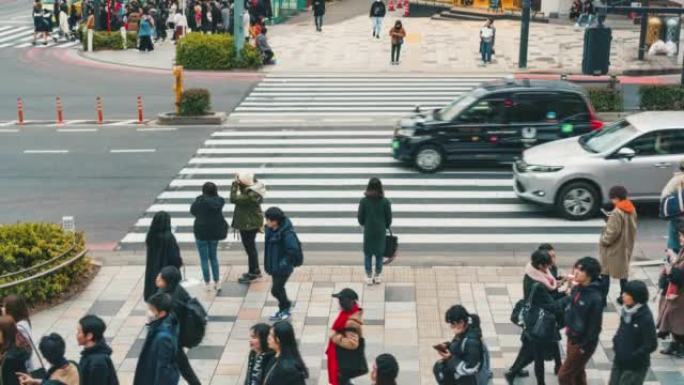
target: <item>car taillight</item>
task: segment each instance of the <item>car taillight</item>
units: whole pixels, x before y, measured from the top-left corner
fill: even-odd
[[[599,130],[603,128],[604,124],[602,121],[595,118],[592,118],[590,121],[591,129],[594,131]]]

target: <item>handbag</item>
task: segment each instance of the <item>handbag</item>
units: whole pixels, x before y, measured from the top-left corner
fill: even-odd
[[[521,299],[515,304],[510,317],[511,322],[516,325],[525,328],[525,321],[532,306],[531,302],[537,290],[538,284],[534,284],[532,288],[531,292],[527,300]]]
[[[385,252],[383,264],[386,265],[394,261],[397,255],[398,245],[398,237],[393,234],[391,228],[389,228],[389,233],[385,239]]]
[[[47,371],[41,356],[32,339],[31,335],[27,333],[29,336],[28,341],[30,344],[32,349],[39,361],[41,367],[30,372],[31,377],[35,379],[45,379],[47,376]]]
[[[335,346],[340,376],[347,379],[352,379],[366,374],[369,372],[365,355],[365,339],[361,337],[359,340],[359,344],[357,348],[353,350],[345,349],[339,346]]]
[[[530,307],[525,317],[524,333],[536,341],[545,342],[556,340],[558,335],[557,330],[558,330],[556,316],[552,313],[540,307],[532,306],[531,302],[534,295],[534,290],[541,284],[536,284],[528,300]]]

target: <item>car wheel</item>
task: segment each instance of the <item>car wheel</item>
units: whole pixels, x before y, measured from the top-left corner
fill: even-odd
[[[428,145],[420,148],[415,155],[414,159],[415,166],[422,172],[429,173],[437,171],[441,167],[443,163],[443,156],[441,150],[437,147],[432,145]]]
[[[593,217],[597,214],[600,204],[599,194],[594,186],[586,182],[571,182],[562,188],[558,195],[556,205],[559,212],[564,218],[571,220],[585,220]]]

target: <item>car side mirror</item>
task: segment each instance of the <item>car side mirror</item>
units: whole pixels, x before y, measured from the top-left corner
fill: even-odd
[[[421,110],[420,105],[416,105],[414,108],[414,112],[416,113],[420,113]]]
[[[615,153],[615,157],[618,158],[626,159],[630,160],[637,155],[634,149],[627,147],[622,147]]]

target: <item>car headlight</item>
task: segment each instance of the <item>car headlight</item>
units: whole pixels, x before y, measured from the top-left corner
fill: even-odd
[[[557,166],[535,165],[531,165],[527,164],[524,170],[526,172],[535,172],[542,173],[551,172],[555,172],[559,171],[563,169],[563,166]]]

